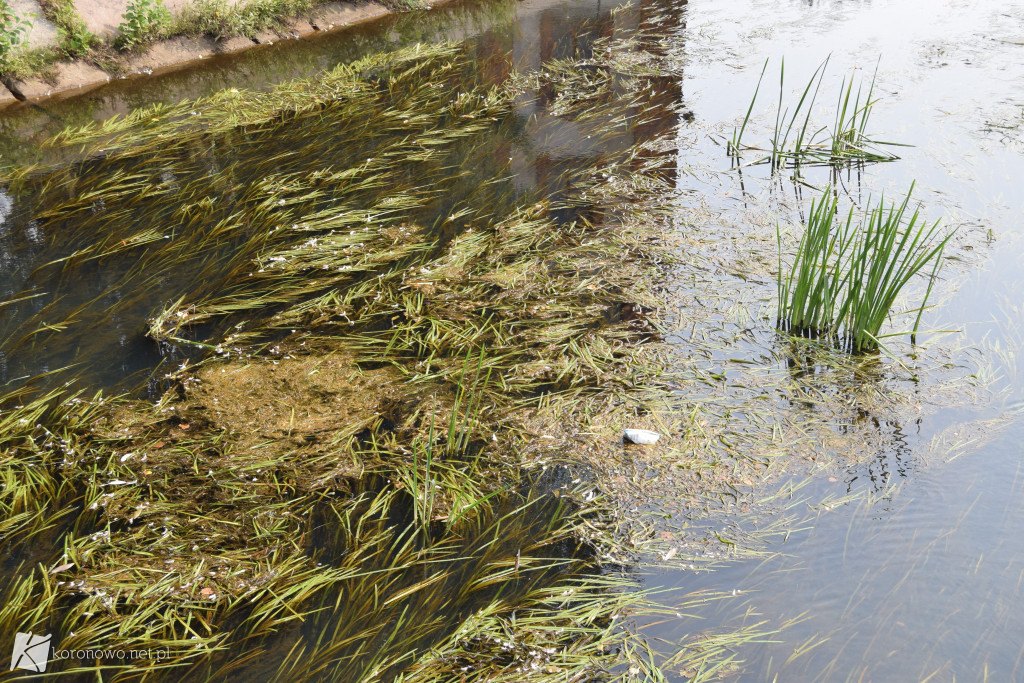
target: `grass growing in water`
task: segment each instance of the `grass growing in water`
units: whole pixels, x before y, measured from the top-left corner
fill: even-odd
[[[942,251],[953,233],[939,240],[939,221],[928,227],[916,209],[907,217],[913,187],[899,205],[885,203],[884,197],[856,223],[852,206],[844,222],[838,218],[838,197],[827,188],[825,194],[813,202],[805,230],[788,274],[783,269],[781,232],[779,236],[778,323],[782,329],[806,335],[836,339],[842,348],[857,353],[878,349],[881,328],[901,291],[912,278],[929,264],[933,263],[930,284],[919,307],[913,330],[915,334],[941,262]]]
[[[854,76],[844,77],[840,86],[833,127],[812,128],[812,113],[825,75],[828,59],[815,70],[794,105],[785,104],[785,61],[780,66],[779,93],[773,133],[768,148],[746,145],[743,141],[768,64],[766,60],[753,96],[741,126],[735,130],[728,146],[729,155],[740,159],[744,151],[768,152],[752,164],[770,164],[774,171],[792,166],[797,172],[802,165],[830,166],[837,170],[852,165],[893,161],[900,157],[880,149],[884,146],[894,146],[900,143],[879,141],[870,137],[867,131],[872,109],[877,101],[873,96],[877,70],[865,92],[863,83],[855,83]]]

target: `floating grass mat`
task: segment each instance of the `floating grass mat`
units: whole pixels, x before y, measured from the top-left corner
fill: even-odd
[[[17,169],[5,181],[17,204],[14,220],[46,238],[28,245],[41,265],[24,271],[3,319],[9,376],[28,375],[35,361],[61,358],[60,345],[77,346],[82,361],[128,332],[188,358],[151,401],[78,397],[32,385],[11,396],[3,461],[7,598],[0,616],[5,632],[51,632],[60,648],[152,649],[162,655],[142,661],[66,661],[57,670],[72,679],[308,680],[581,679],[600,676],[629,634],[615,619],[650,604],[627,573],[601,573],[601,565],[628,563],[629,551],[609,525],[610,511],[576,448],[557,457],[537,445],[541,420],[557,415],[585,429],[582,401],[613,401],[658,368],[643,344],[659,335],[653,278],[671,261],[647,211],[670,181],[656,138],[670,126],[636,116],[647,102],[668,112],[677,88],[652,97],[653,62],[602,57],[571,78],[572,62],[559,63],[558,113],[523,121],[512,107],[535,98],[540,74],[502,80],[510,71],[503,59],[481,60],[460,46],[444,45],[376,57],[267,94],[233,92],[62,134],[53,144],[77,146],[83,160],[68,167]],[[558,166],[558,136],[567,121],[591,141],[588,155]],[[519,163],[538,170],[532,188],[518,185],[510,168]],[[95,378],[85,367],[49,379]]]

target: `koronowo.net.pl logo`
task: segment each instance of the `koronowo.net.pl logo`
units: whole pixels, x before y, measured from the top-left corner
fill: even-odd
[[[37,636],[31,633],[25,633],[17,632],[15,639],[11,665],[10,670],[21,669],[39,672],[44,672],[47,665],[50,643],[50,634]]]
[[[15,638],[10,670],[19,669],[38,672],[45,672],[49,658],[51,639],[49,634],[39,635],[18,632]],[[165,659],[169,652],[165,649],[152,650],[122,649],[76,649],[72,650],[54,650],[52,659],[63,660],[67,659],[90,660],[108,660]]]

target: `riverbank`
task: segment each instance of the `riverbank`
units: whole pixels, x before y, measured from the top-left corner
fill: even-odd
[[[318,33],[340,30],[394,13],[396,9],[377,2],[328,2],[299,13],[275,18],[269,27],[249,32],[245,35],[177,35],[155,41],[140,49],[118,53],[112,46],[118,35],[113,17],[120,16],[118,8],[109,8],[110,3],[99,2],[85,9],[94,19],[100,40],[106,41],[77,59],[63,59],[46,65],[31,75],[0,76],[0,111],[20,101],[31,101],[57,96],[74,96],[116,79],[147,76],[181,68],[216,55],[238,52],[272,44],[279,41],[299,39]],[[44,49],[55,49],[57,32],[45,30],[50,24],[43,18],[37,17],[27,38],[30,48],[39,44]],[[425,6],[432,9],[450,0],[427,0]],[[188,11],[188,3],[178,2],[177,17]],[[195,9],[196,15],[203,10]]]

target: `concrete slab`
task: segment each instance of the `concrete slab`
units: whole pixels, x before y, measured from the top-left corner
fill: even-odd
[[[19,101],[4,85],[0,85],[0,109],[2,109],[9,105]]]
[[[221,54],[226,53],[235,52],[253,47],[255,41],[249,38],[240,36],[226,39],[217,42],[216,52]]]
[[[83,19],[89,31],[104,39],[112,39],[118,35],[117,27],[123,20],[123,16],[127,6],[127,0],[75,0],[75,8]]]
[[[8,88],[20,98],[31,100],[36,98],[49,96],[74,90],[86,90],[103,84],[110,80],[110,76],[101,69],[93,65],[79,61],[72,62],[60,62],[54,65],[52,77],[45,80],[38,78],[33,78],[25,80],[11,80],[7,82]]]
[[[356,5],[342,2],[332,2],[315,8],[310,14],[311,23],[321,30],[329,30],[334,28],[362,22],[377,18],[388,14],[389,10],[381,4],[374,2]]]
[[[272,44],[282,39],[281,38],[278,33],[268,30],[262,30],[253,37],[253,41],[258,44]]]
[[[311,35],[321,30],[310,21],[304,18],[295,18],[287,20],[283,27],[263,30],[257,33],[253,38],[254,42],[260,44],[272,44],[277,41],[296,39]]]
[[[285,28],[280,31],[285,37],[296,38],[300,38],[315,33],[318,29],[309,21],[303,18],[296,18],[288,21]]]
[[[132,73],[150,73],[163,70],[209,57],[218,52],[218,42],[208,37],[178,37],[152,44],[142,53],[132,56],[128,61],[127,70]]]
[[[20,18],[29,20],[32,25],[27,35],[27,47],[32,49],[50,47],[56,45],[58,40],[57,27],[45,18],[41,7],[36,0],[8,0],[8,4]]]

